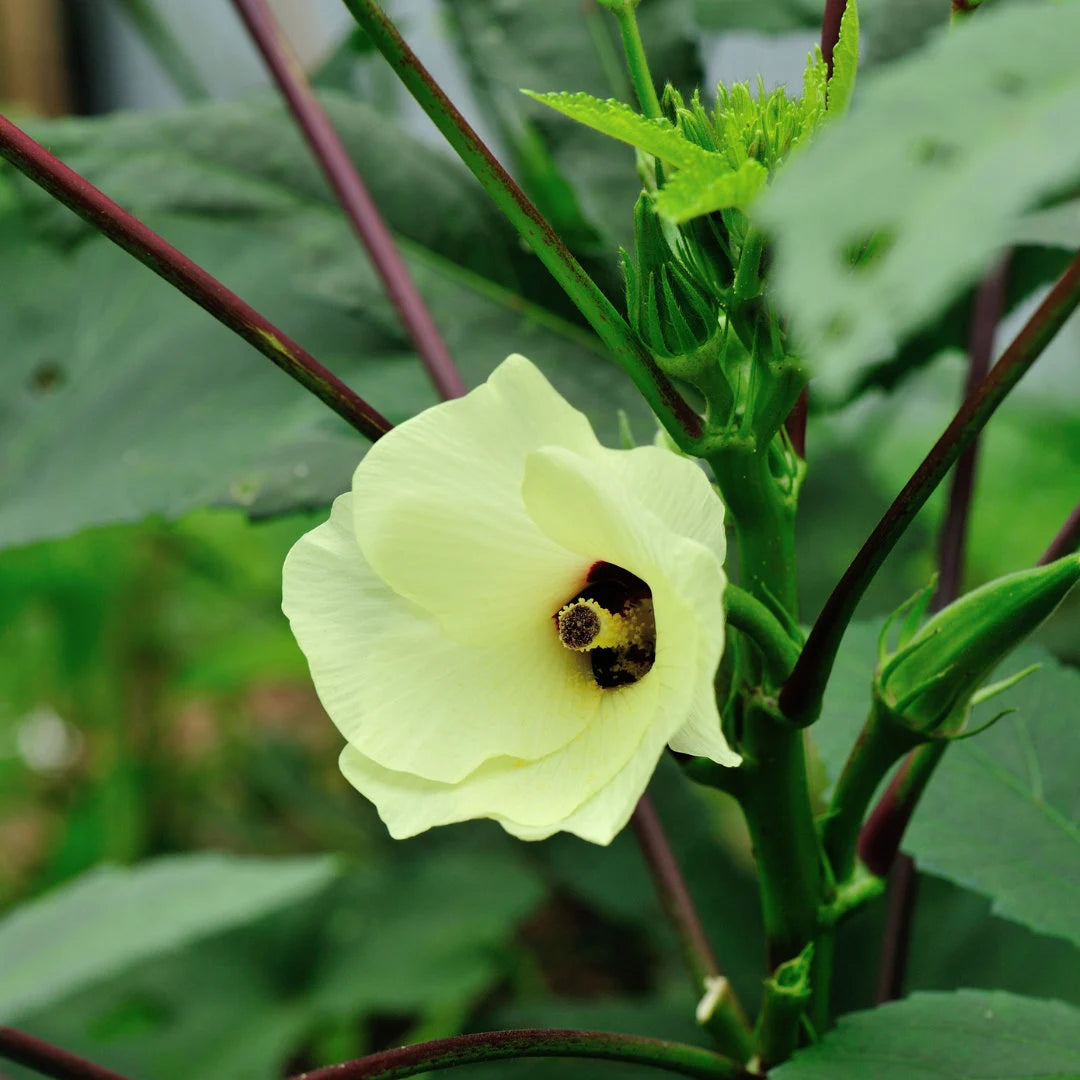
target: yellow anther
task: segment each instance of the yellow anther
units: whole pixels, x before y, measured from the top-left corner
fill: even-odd
[[[583,652],[598,648],[612,648],[628,643],[627,620],[621,615],[612,614],[592,599],[578,599],[564,606],[557,614],[557,623],[560,640],[569,649]]]

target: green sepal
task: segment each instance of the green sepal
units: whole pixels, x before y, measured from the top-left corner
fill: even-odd
[[[629,322],[666,374],[695,386],[706,398],[710,417],[722,424],[731,413],[732,391],[721,369],[720,359],[726,330],[720,318],[721,302],[714,290],[715,282],[699,272],[705,257],[685,260],[679,255],[691,252],[692,238],[680,235],[673,249],[667,229],[654,210],[650,194],[642,193],[635,207],[635,259],[622,251]]]
[[[814,946],[811,942],[795,957],[780,964],[772,974],[764,980],[762,1004],[757,1027],[757,1041],[760,1048],[760,1064],[766,1067],[786,1060],[797,1048],[812,992],[811,979]]]

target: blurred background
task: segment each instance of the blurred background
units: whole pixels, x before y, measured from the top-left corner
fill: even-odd
[[[495,1026],[573,1025],[694,1039],[693,997],[630,837],[601,852],[564,837],[537,845],[514,844],[488,823],[464,825],[395,846],[335,768],[340,739],[323,714],[280,610],[280,565],[292,541],[318,521],[329,492],[343,488],[359,449],[275,373],[241,405],[208,411],[208,427],[251,444],[283,438],[271,467],[214,457],[194,480],[167,441],[157,461],[147,449],[171,406],[132,429],[144,399],[124,389],[93,413],[73,412],[86,372],[148,354],[172,373],[221,339],[192,329],[120,254],[105,252],[0,173],[0,211],[0,367],[17,391],[0,408],[0,640],[0,912],[47,893],[104,864],[157,868],[163,859],[217,851],[257,859],[273,896],[276,865],[308,883],[177,934],[164,945],[53,980],[36,999],[0,996],[0,1018],[143,1077],[269,1078],[409,1040]],[[261,64],[225,0],[0,0],[0,107],[45,133],[122,201],[160,214],[154,184],[171,189],[167,213],[207,217],[233,247],[250,233],[252,260],[278,259],[278,292],[291,288],[315,313],[285,312],[283,325],[315,335],[318,354],[395,419],[429,401],[418,377],[399,374],[407,349],[378,323],[389,375],[356,365],[356,342],[372,328],[355,310],[354,279],[321,281],[325,249],[306,251],[292,280],[265,215],[238,186],[227,224],[198,202],[211,171],[179,179],[159,145],[139,145],[137,129],[43,119],[167,111],[180,118],[219,99],[270,101]],[[892,393],[876,387],[841,412],[810,417],[809,476],[799,513],[803,616],[809,622],[862,539],[953,413],[963,384],[963,355],[945,348]],[[1080,495],[1077,333],[1071,324],[993,422],[983,449],[970,542],[969,585],[1033,563]],[[928,878],[924,885],[910,977],[911,986],[996,985],[1080,1000],[1080,971],[1070,950],[995,919],[976,895]],[[689,787],[665,763],[653,787],[722,959],[748,1003],[756,1000],[762,962],[747,928],[758,917],[744,837],[724,797]],[[408,38],[482,135],[520,168],[525,159],[503,106],[460,31],[476,16],[496,35],[522,4],[399,0],[392,8]],[[303,60],[334,92],[362,99],[440,156],[436,134],[354,34],[337,0],[275,0],[273,5]],[[813,28],[777,34],[702,31],[674,3],[708,85],[756,75],[797,87]],[[931,575],[940,497],[922,515],[863,606],[867,619],[889,611]],[[615,281],[614,240],[626,238],[635,181],[625,155],[616,160],[629,179],[603,206],[583,196],[596,257]],[[474,345],[483,371],[522,344],[503,321],[481,342],[472,323],[451,344],[459,356]],[[1047,625],[1042,639],[1068,660],[1080,659],[1076,602]],[[621,398],[603,380],[591,379],[589,413],[610,437]],[[535,1062],[499,1067],[504,1075],[597,1076],[605,1066]],[[848,934],[850,957],[875,949],[882,912],[871,909]],[[108,924],[109,911],[75,909],[86,925],[66,927],[73,952]],[[589,178],[595,143],[578,141],[562,160],[573,179]],[[400,188],[410,177],[396,151],[381,159],[381,183]],[[99,447],[103,463],[88,487],[69,465]],[[844,1004],[866,1004],[872,979],[848,978]],[[290,501],[267,493],[283,469],[303,494]],[[159,336],[109,334],[148,317],[161,325]],[[126,298],[135,289],[104,329],[88,310]],[[247,357],[237,392],[245,395],[264,362]],[[118,268],[101,299],[89,284],[103,267]],[[1028,297],[998,338],[1002,346],[1034,301]],[[199,251],[206,235],[166,217]],[[251,292],[271,304],[280,294],[252,277]],[[220,272],[231,285],[249,271],[224,260]],[[318,234],[305,217],[283,244]],[[66,269],[36,262],[47,241]],[[127,929],[156,919],[149,898]],[[573,377],[551,361],[557,382],[574,395]],[[639,410],[632,417],[640,442],[653,435]],[[333,245],[352,243],[342,224],[333,222]],[[110,442],[113,417],[125,428],[124,444]],[[318,178],[303,182],[325,202]],[[175,500],[153,495],[174,484]]]

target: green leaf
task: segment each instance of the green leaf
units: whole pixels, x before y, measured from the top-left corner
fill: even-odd
[[[776,1080],[881,1080],[972,1080],[1076,1080],[1080,1075],[1080,1010],[1059,1002],[1020,997],[1002,992],[963,990],[952,993],[917,993],[908,999],[840,1018],[837,1028],[816,1045],[801,1051],[790,1061],[769,1073]]]
[[[859,106],[842,123],[830,126],[778,176],[767,197],[755,204],[761,224],[774,233],[776,245],[775,283],[780,301],[825,395],[840,396],[858,381],[866,364],[891,353],[899,341],[940,314],[960,290],[977,278],[997,251],[1009,242],[1016,217],[1080,178],[1080,142],[1060,138],[1061,125],[1080,108],[1080,71],[1059,42],[1080,36],[1080,6],[1034,3],[988,10],[958,32],[939,38],[917,55],[865,80]]]
[[[650,119],[643,116],[628,105],[614,99],[602,100],[585,93],[552,92],[544,93],[524,91],[529,97],[590,128],[631,145],[680,168],[696,168],[705,172],[728,168],[725,157],[705,150],[688,140],[665,118]]]
[[[768,169],[755,159],[748,159],[738,169],[717,175],[717,165],[712,162],[679,170],[656,195],[657,210],[663,216],[677,223],[718,210],[730,208],[744,209],[763,187],[768,177]]]
[[[984,707],[992,714],[1008,707],[1017,710],[983,733],[950,747],[927,790],[906,835],[903,848],[925,869],[990,897],[994,912],[1036,930],[1080,943],[1080,817],[1077,777],[1080,772],[1080,740],[1076,737],[1080,720],[1080,672],[1063,666],[1042,649],[1028,648],[1017,654],[1007,667],[1016,671],[1037,660],[1042,668]]]
[[[877,388],[892,392],[910,376],[931,365],[947,351],[966,352],[973,315],[977,286],[965,291],[932,325],[907,337],[896,353],[887,359],[867,366],[861,373],[850,394],[851,400]],[[1023,245],[1030,242],[1041,246],[1020,246],[1013,248],[1009,261],[1003,310],[1004,316],[1012,313],[1040,287],[1056,279],[1067,265],[1070,256],[1057,248],[1070,246],[1066,220],[1055,220],[1057,207],[1049,211],[1027,215],[1017,223],[1011,239]],[[1052,232],[1060,228],[1057,240],[1051,241]],[[994,424],[1002,423],[1000,414]]]
[[[360,1010],[403,1012],[465,1002],[482,993],[501,971],[500,955],[513,929],[539,902],[543,893],[514,846],[495,840],[494,850],[462,851],[451,837],[432,844],[426,858],[396,858],[384,872],[353,875],[337,899],[340,911],[326,931],[327,943],[319,969],[312,974],[311,1004],[327,1012],[349,1016]]]
[[[298,902],[325,888],[338,873],[335,863],[325,856],[271,860],[209,854],[160,858],[129,869],[103,867],[8,914],[0,924],[0,1017],[7,1021],[146,960]]]
[[[543,896],[542,886],[521,862],[521,848],[486,823],[386,850],[366,853],[365,864],[320,893],[266,918],[137,966],[111,980],[34,1012],[29,1025],[36,1034],[129,1075],[169,1080],[262,1080],[288,1072],[284,1064],[301,1053],[309,1056],[320,1035],[336,1025],[354,1031],[358,1044],[341,1058],[363,1053],[363,1031],[393,1015],[395,1022],[465,1012],[516,966],[515,928]]]
[[[1035,244],[1052,248],[1062,248],[1072,251],[1080,250],[1080,200],[1074,199],[1046,210],[1037,210],[1023,217],[1017,222],[1013,235],[1017,243]]]
[[[847,0],[833,56],[833,72],[828,84],[828,112],[839,116],[846,112],[855,86],[859,55],[859,27],[858,10],[856,0]]]
[[[1080,951],[1057,938],[1036,934],[1016,923],[992,916],[987,899],[930,874],[922,874],[919,881],[918,903],[914,918],[907,982],[910,989],[949,990],[958,986],[1008,991],[1019,994],[1063,1000],[1080,1007]],[[884,928],[877,925],[874,945],[867,942],[865,948],[876,948]],[[866,994],[873,994],[873,985],[866,986]],[[865,972],[872,979],[874,971]]]
[[[345,488],[367,444],[327,410],[189,301],[26,184],[22,214],[0,217],[0,277],[6,283],[0,323],[6,375],[0,401],[0,547],[68,534],[86,526],[162,514],[173,517],[203,505],[242,507],[257,516],[326,505]],[[72,120],[34,126],[51,148],[280,325],[396,422],[437,400],[362,252],[287,118],[277,105],[263,100],[202,105],[160,115],[126,114],[95,121]],[[602,438],[615,439],[620,406],[640,421],[648,413],[633,387],[619,374],[546,274],[464,171],[446,157],[413,142],[365,107],[333,95],[326,99],[339,130],[364,166],[372,192],[400,239],[405,258],[469,384],[477,384],[510,352],[529,354],[575,404],[593,413]]]

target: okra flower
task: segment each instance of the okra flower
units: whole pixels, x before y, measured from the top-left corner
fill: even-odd
[[[725,537],[722,505],[697,464],[656,446],[619,451],[601,447],[586,417],[567,403],[528,360],[513,355],[468,396],[436,406],[395,428],[374,445],[355,472],[351,492],[336,499],[329,520],[298,540],[284,564],[283,605],[327,712],[347,741],[339,763],[346,778],[374,804],[393,837],[408,837],[440,824],[487,817],[523,839],[542,839],[561,829],[606,845],[626,823],[666,745],[728,765],[739,763],[721,732],[712,682],[724,644]]]

